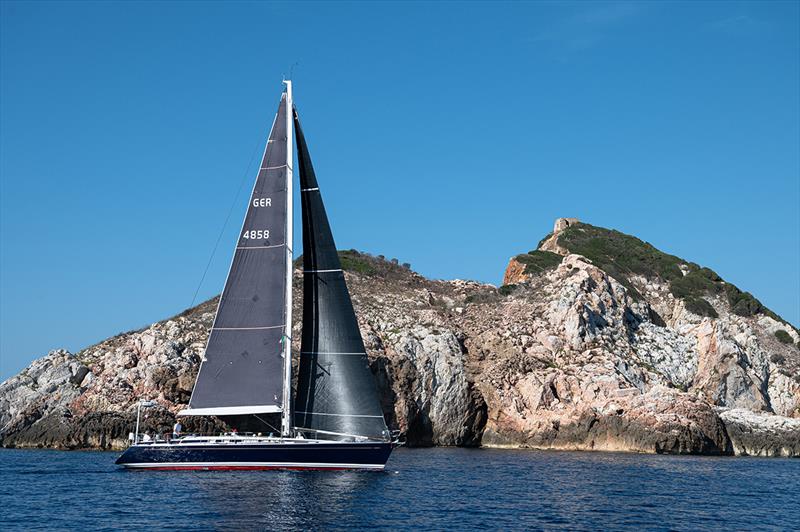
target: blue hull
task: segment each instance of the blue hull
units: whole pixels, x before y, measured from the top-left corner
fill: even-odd
[[[385,442],[295,442],[216,444],[211,443],[141,444],[130,446],[115,463],[128,468],[164,470],[253,470],[276,469],[324,469],[328,470],[355,469],[383,470],[393,448],[393,443]]]

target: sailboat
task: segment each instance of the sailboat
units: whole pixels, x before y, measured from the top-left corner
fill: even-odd
[[[291,80],[286,82],[249,201],[245,217],[188,407],[179,416],[255,417],[280,413],[280,433],[227,433],[212,435],[185,435],[161,441],[142,441],[137,430],[132,444],[115,463],[128,468],[179,469],[383,469],[397,441],[386,425],[363,343],[297,110],[293,105]],[[293,230],[292,221],[293,175],[293,135],[296,141],[302,211],[303,269],[303,302],[302,333],[296,393],[292,401],[292,316]]]

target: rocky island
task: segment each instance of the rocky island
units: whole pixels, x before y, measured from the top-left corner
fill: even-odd
[[[410,446],[468,446],[774,456],[800,456],[800,335],[796,328],[711,270],[662,252],[635,237],[563,217],[535,249],[511,258],[501,287],[463,280],[428,280],[398,262],[353,251],[340,252],[389,427],[401,430]],[[146,425],[155,429],[171,426],[175,413],[187,404],[217,304],[215,298],[169,319],[109,339],[74,354],[56,349],[0,385],[0,444],[5,447],[124,448],[139,398],[153,399],[158,405],[148,410]],[[205,431],[222,427],[220,420],[191,419],[188,430]],[[296,271],[296,290],[303,289]],[[301,338],[296,324],[294,338]]]

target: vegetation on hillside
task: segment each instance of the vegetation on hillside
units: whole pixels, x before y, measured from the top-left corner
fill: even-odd
[[[717,313],[705,297],[712,296],[722,296],[727,300],[733,313],[741,316],[766,315],[786,323],[783,319],[768,309],[748,292],[743,292],[733,285],[726,282],[712,270],[660,251],[650,244],[632,236],[616,231],[581,223],[567,227],[558,237],[558,244],[573,253],[583,255],[625,285],[635,299],[642,297],[630,281],[631,276],[638,275],[650,278],[659,278],[668,283],[672,294],[684,301],[689,310],[703,316],[717,317]]]
[[[691,312],[700,316],[715,318],[717,318],[718,314],[711,304],[705,299],[701,297],[689,297],[684,299],[685,307]]]
[[[535,250],[530,251],[530,252],[516,256],[515,260],[520,263],[525,265],[525,272],[529,274],[537,274],[554,269],[560,264],[563,259],[561,255],[547,251]]]
[[[376,271],[373,258],[365,254],[363,254],[353,249],[354,250],[341,250],[338,252],[343,271],[344,270],[359,273],[363,275],[373,275]]]
[[[411,272],[411,264],[407,263],[400,263],[397,258],[387,259],[382,255],[374,256],[370,254],[353,249],[348,250],[338,250],[339,257],[342,269],[349,272],[356,273],[366,276],[373,276],[380,275],[385,277],[395,275],[406,275]],[[294,261],[295,268],[302,268],[303,255],[299,255]]]
[[[506,284],[501,286],[500,286],[498,290],[499,294],[504,295],[502,296],[507,296],[511,294],[515,291],[518,286],[517,284]]]

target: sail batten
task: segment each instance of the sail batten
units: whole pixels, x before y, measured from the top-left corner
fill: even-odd
[[[278,412],[284,410],[283,345],[286,329],[286,317],[287,213],[289,201],[287,156],[289,143],[287,95],[283,93],[249,200],[248,207],[234,252],[232,261],[188,408],[183,411],[182,415],[227,415]]]
[[[190,408],[179,411],[179,415],[184,416],[201,416],[212,415],[217,416],[240,415],[252,414],[275,413],[282,412],[282,408],[275,405],[251,405],[253,406],[230,407],[196,408]]]
[[[296,110],[294,110],[294,125],[299,167],[303,228],[303,322],[298,384],[294,405],[294,425],[304,430],[339,438],[359,436],[388,441],[389,435],[382,413],[376,387],[356,318],[308,150]]]

